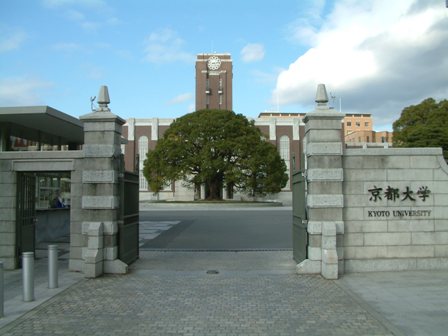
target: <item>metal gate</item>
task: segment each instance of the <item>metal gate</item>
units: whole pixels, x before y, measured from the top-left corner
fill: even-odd
[[[306,201],[306,190],[305,186],[306,182],[305,169],[305,159],[303,153],[300,162],[300,169],[293,174],[293,229],[292,227],[293,235],[293,257],[296,262],[299,263],[307,258],[308,239],[307,224]]]
[[[17,245],[16,254],[17,252],[16,259],[18,263],[17,267],[21,267],[21,263],[20,259],[23,252],[35,252],[35,225],[36,219],[35,208],[36,196],[35,192],[36,188],[36,179],[35,174],[31,173],[19,172],[21,173],[17,173],[17,185],[16,208],[16,247]]]
[[[131,172],[125,172],[121,185],[121,220],[119,221],[118,242],[118,258],[122,261],[129,265],[139,257],[139,175]]]

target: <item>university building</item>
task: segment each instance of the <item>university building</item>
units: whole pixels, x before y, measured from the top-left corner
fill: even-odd
[[[377,132],[373,130],[373,120],[371,114],[346,114],[343,120],[343,127],[344,141],[347,145],[351,146],[363,144],[370,144],[374,143],[387,144],[389,145],[392,144],[393,134],[392,132],[384,131]]]
[[[139,171],[140,185],[140,199],[145,200],[194,200],[194,193],[193,189],[186,188],[181,181],[177,181],[163,190],[156,196],[150,191],[146,180],[143,175],[143,163],[149,150],[154,149],[158,141],[174,120],[170,118],[153,118],[143,119],[129,118],[123,128],[123,136],[125,140],[122,149],[125,156],[126,170]],[[303,149],[304,126],[303,119],[306,113],[261,112],[255,120],[255,124],[270,142],[277,147],[281,157],[285,161],[290,179],[284,189],[278,195],[270,195],[266,198],[279,200],[286,204],[291,204],[291,175],[295,167],[299,167],[301,157]],[[231,54],[198,54],[196,61],[196,110],[207,109],[215,109],[232,110],[232,88],[233,70]],[[391,133],[379,136],[373,130],[373,121],[370,114],[347,114],[343,122],[345,141],[352,146],[365,144],[373,142],[391,142]],[[235,194],[234,199],[244,199],[245,195]]]
[[[157,118],[145,119],[136,119],[132,118],[127,120],[123,128],[123,135],[126,140],[126,144],[122,145],[122,150],[125,156],[125,164],[127,170],[138,170],[140,178],[140,199],[145,200],[165,199],[172,200],[194,200],[194,192],[183,185],[182,181],[177,181],[171,186],[166,188],[157,195],[154,195],[148,188],[147,182],[143,175],[143,163],[146,158],[146,154],[149,149],[154,149],[159,138],[163,137],[164,133],[175,119],[161,119]],[[304,126],[301,117],[289,116],[289,114],[275,113],[275,116],[261,116],[255,120],[255,125],[260,129],[267,139],[279,149],[280,155],[285,161],[290,176],[295,164],[297,167],[302,150],[302,142],[304,131]],[[275,199],[279,199],[285,202],[290,202],[291,196],[291,186],[290,180],[280,195],[275,195]],[[236,194],[235,198],[243,197],[245,196]]]

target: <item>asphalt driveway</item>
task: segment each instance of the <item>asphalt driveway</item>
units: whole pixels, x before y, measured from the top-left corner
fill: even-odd
[[[292,226],[292,213],[291,208],[282,208],[268,207],[266,208],[235,208],[212,210],[207,209],[187,210],[177,210],[173,209],[150,211],[141,211],[140,216],[141,223],[148,223],[155,226],[167,223],[175,223],[169,228],[153,239],[145,241],[141,249],[172,249],[195,250],[273,250],[292,249],[292,240],[291,236]]]

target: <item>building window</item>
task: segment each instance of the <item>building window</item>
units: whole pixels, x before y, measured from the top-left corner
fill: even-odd
[[[288,176],[288,181],[286,185],[283,189],[284,190],[288,190],[290,189],[289,185],[290,175],[290,141],[289,137],[284,135],[280,137],[279,150],[280,157],[285,161],[286,166],[287,170],[286,172]]]
[[[47,143],[31,140],[24,138],[11,135],[11,136],[5,138],[5,145],[2,144],[1,148],[5,148],[2,150],[11,151],[65,151],[70,149],[69,145],[64,145],[51,143]],[[78,148],[78,144],[73,146]],[[77,149],[73,148],[71,149]]]
[[[351,127],[352,125],[351,121],[347,121],[347,124],[346,122],[347,127]]]
[[[280,155],[282,159],[290,161],[290,141],[288,136],[281,136],[280,139]]]
[[[369,122],[365,122],[365,127],[369,127]]]
[[[365,142],[370,142],[370,137],[368,136],[366,137],[367,141]]]
[[[147,191],[148,189],[148,183],[146,179],[143,174],[143,170],[140,170],[139,173],[139,189],[142,190]]]
[[[70,173],[49,173],[38,173],[37,178],[37,186],[36,209],[41,209],[61,207],[70,207],[71,199],[70,192],[71,186]],[[60,200],[59,206],[57,203],[58,197]]]
[[[360,127],[361,125],[361,124],[358,120],[356,123],[356,127]]]
[[[148,137],[144,136],[142,136],[141,138],[140,136],[138,143],[139,163],[139,172],[140,190],[148,190],[148,184],[143,174],[143,165],[145,158],[146,160],[146,155],[148,151]]]

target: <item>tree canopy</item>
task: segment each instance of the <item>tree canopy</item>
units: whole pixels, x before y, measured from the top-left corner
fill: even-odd
[[[412,105],[403,109],[400,118],[393,123],[393,132],[394,130],[393,145],[396,147],[442,147],[445,159],[448,159],[448,100],[443,100],[436,102],[433,98],[429,98],[416,105]]]
[[[197,189],[203,183],[206,188],[206,199],[218,199],[222,198],[221,192],[224,186],[231,190],[238,190],[254,195],[279,192],[287,183],[286,166],[273,145],[264,139],[259,129],[243,115],[224,110],[200,110],[176,119],[158,142],[155,149],[148,152],[144,165],[143,173],[148,181],[152,191],[157,192],[165,185],[175,180],[182,180]]]

